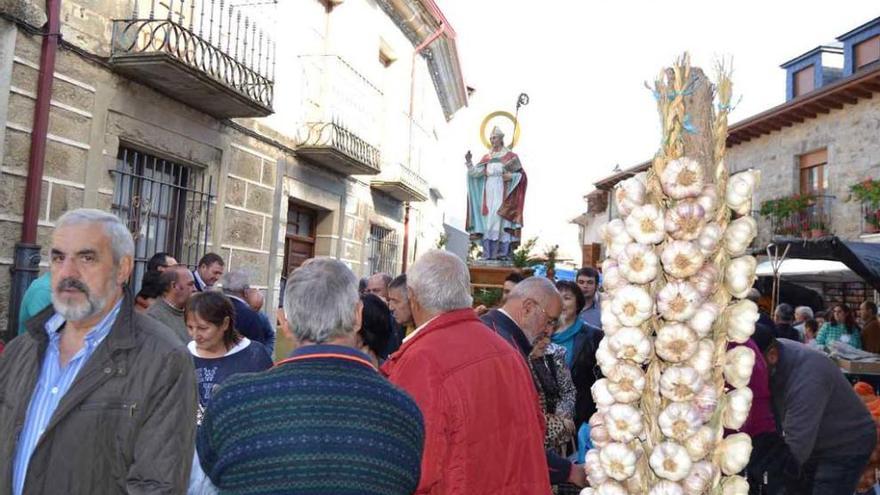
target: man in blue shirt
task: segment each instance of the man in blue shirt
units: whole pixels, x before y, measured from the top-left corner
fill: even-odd
[[[591,267],[584,267],[577,271],[576,282],[583,294],[585,299],[585,305],[580,315],[581,319],[593,327],[602,329],[601,318],[601,312],[600,301],[597,293],[599,285],[599,274],[597,270]]]
[[[123,288],[132,271],[134,246],[131,234],[117,217],[99,210],[81,209],[68,212],[59,219],[52,237],[50,261],[52,305],[27,322],[27,333],[12,340],[0,360],[0,470],[8,476],[0,476],[0,495],[52,493],[184,492],[192,458],[196,412],[195,378],[190,358],[166,327],[134,311],[132,296]]]

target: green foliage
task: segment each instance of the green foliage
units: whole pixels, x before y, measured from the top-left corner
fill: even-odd
[[[532,266],[540,262],[534,257],[531,252],[534,248],[537,242],[537,238],[530,238],[520,245],[512,254],[512,261],[514,266],[518,268],[524,268]]]
[[[484,305],[487,308],[495,307],[500,301],[502,296],[502,290],[497,288],[480,288],[475,291],[473,295],[473,302],[474,306]]]
[[[880,208],[880,180],[873,180],[869,178],[850,187],[850,199],[864,203],[874,209]]]
[[[558,255],[559,245],[552,245],[545,250],[544,255],[544,262],[546,270],[547,276],[552,279],[552,276],[555,272],[555,266],[558,259]]]
[[[805,212],[815,198],[813,195],[804,195],[796,194],[794,195],[782,197],[761,202],[760,215],[779,221],[789,218],[793,215]]]

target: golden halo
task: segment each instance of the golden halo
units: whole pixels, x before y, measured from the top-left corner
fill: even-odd
[[[480,129],[480,137],[483,144],[487,149],[491,149],[491,144],[486,135],[486,128],[488,124],[493,118],[500,117],[507,118],[510,122],[514,124],[514,134],[511,142],[508,147],[511,148],[515,147],[519,140],[521,128],[519,127],[513,114],[506,111],[496,111],[487,115],[482,121]]]

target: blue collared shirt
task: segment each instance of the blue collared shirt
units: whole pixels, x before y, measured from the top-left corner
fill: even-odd
[[[598,293],[594,298],[590,307],[585,307],[580,314],[580,318],[587,324],[600,329],[602,328],[601,317],[601,305]]]
[[[86,334],[83,346],[63,369],[60,364],[60,330],[65,324],[64,318],[56,313],[46,321],[44,327],[49,339],[48,345],[42,364],[39,378],[30,401],[25,422],[17,443],[13,464],[13,495],[22,495],[29,461],[41,436],[48,425],[61,400],[68,391],[78,374],[97,348],[109,333],[120,311],[122,300],[120,299],[111,311],[94,327]]]

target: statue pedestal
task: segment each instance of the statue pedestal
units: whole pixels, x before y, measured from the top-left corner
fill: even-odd
[[[515,272],[520,273],[526,277],[531,276],[533,272],[533,268],[521,268],[513,266],[508,262],[486,261],[477,261],[468,265],[470,276],[472,290],[483,289],[501,289],[506,278],[510,274]]]

